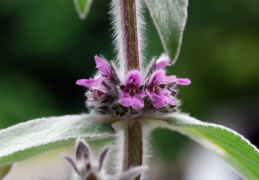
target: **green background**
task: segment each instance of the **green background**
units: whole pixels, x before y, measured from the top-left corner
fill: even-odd
[[[39,117],[57,116],[65,114],[75,114],[87,112],[84,105],[85,99],[84,94],[85,88],[75,85],[76,79],[89,78],[95,71],[94,55],[102,55],[111,61],[115,56],[112,43],[112,33],[109,15],[109,0],[94,0],[89,14],[85,21],[80,20],[75,10],[72,0],[1,0],[0,5],[0,110],[0,128],[5,128],[14,124]],[[244,1],[238,0],[220,0],[214,1],[197,0],[189,2],[189,13],[180,55],[176,64],[168,69],[169,74],[175,74],[179,77],[189,77],[193,83],[189,86],[179,87],[181,91],[178,97],[183,100],[182,110],[201,120],[212,122],[222,109],[230,113],[229,109],[234,108],[233,113],[234,115],[244,111],[245,125],[241,127],[248,130],[243,132],[253,143],[258,145],[259,134],[256,127],[259,127],[258,109],[259,93],[259,0]],[[157,130],[154,134],[153,142],[155,149],[161,152],[162,156],[171,161],[173,157],[172,152],[181,150],[184,137],[168,131]],[[147,24],[146,29],[146,41],[147,45],[146,58],[150,59],[154,56],[159,56],[163,51],[158,35],[147,12],[146,13]],[[226,118],[222,123],[232,127],[241,122]],[[171,145],[173,140],[175,144]]]

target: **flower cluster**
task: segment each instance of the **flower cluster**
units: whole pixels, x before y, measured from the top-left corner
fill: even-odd
[[[95,57],[95,61],[99,72],[95,78],[85,79],[81,79],[76,82],[76,84],[84,86],[90,89],[86,93],[87,99],[86,106],[100,114],[109,114],[120,117],[130,115],[134,115],[155,113],[159,112],[164,113],[172,112],[176,111],[180,104],[180,102],[176,97],[178,91],[176,88],[177,85],[188,85],[192,82],[187,78],[178,78],[174,75],[166,76],[165,67],[169,65],[170,61],[169,57],[164,54],[157,59],[152,60],[143,78],[142,77],[142,73],[136,70],[132,70],[127,73],[125,80],[120,78],[124,76],[117,73],[113,64],[108,62],[103,58]]]

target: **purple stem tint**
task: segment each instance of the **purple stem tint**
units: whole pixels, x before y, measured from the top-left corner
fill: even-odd
[[[133,119],[129,121],[125,129],[125,133],[124,156],[124,162],[123,166],[124,172],[133,167],[140,166],[141,166],[143,161],[143,143],[142,128],[141,123],[137,120],[136,120]],[[139,180],[140,178],[140,176],[139,176],[134,180]]]
[[[120,27],[122,31],[122,41],[123,47],[122,45],[123,59],[124,57],[126,62],[124,67],[126,73],[132,70],[136,70],[140,71],[140,62],[139,49],[138,24],[137,20],[138,8],[139,10],[137,0],[117,0],[119,1],[121,20],[121,25]],[[142,127],[141,123],[137,119],[131,118],[128,122],[124,130],[124,149],[123,170],[126,171],[131,168],[137,166],[141,166],[143,162],[143,142]],[[141,179],[139,175],[136,179],[137,180]]]
[[[122,11],[122,20],[123,36],[124,34],[123,40],[123,44],[126,46],[122,48],[124,48],[126,55],[125,54],[126,60],[126,70],[129,71],[134,69],[139,70],[140,70],[139,56],[138,43],[137,21],[136,2],[136,0],[121,0],[120,3],[121,3]]]

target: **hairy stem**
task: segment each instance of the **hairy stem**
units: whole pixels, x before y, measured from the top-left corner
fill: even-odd
[[[140,122],[138,121],[136,121],[132,120],[135,122],[129,121],[128,123],[126,127],[125,127],[124,151],[124,158],[123,167],[124,171],[125,171],[131,168],[131,167],[140,166],[142,165],[143,157],[143,144],[142,127]],[[140,177],[136,178],[139,179],[140,179]]]
[[[137,22],[137,12],[136,1],[138,0],[122,0],[120,1],[121,13],[121,17],[122,15],[121,22],[122,26],[121,26],[123,33],[122,32],[123,44],[124,54],[124,58],[126,58],[126,70],[129,71],[135,69],[140,70],[139,55],[138,33]]]
[[[138,33],[137,20],[137,0],[120,0],[121,17],[121,22],[123,47],[124,55],[123,55],[126,60],[126,72],[134,69],[140,70],[139,49]],[[143,147],[142,128],[140,122],[132,119],[128,123],[125,129],[124,154],[125,152],[124,159],[124,163],[123,167],[124,171],[125,171],[135,166],[141,166],[143,157]],[[136,178],[136,179],[140,179],[140,176]]]
[[[118,51],[118,58],[120,66],[124,71],[125,76],[128,71],[135,70],[141,70],[140,67],[142,57],[141,50],[141,36],[139,32],[141,27],[138,27],[141,21],[140,19],[141,6],[140,0],[112,0],[111,13],[112,11],[115,32],[115,36],[116,48]],[[141,122],[133,118],[126,121],[126,125],[124,129],[124,139],[123,172],[133,167],[142,165],[143,157],[143,139]],[[140,180],[140,177],[135,178]]]

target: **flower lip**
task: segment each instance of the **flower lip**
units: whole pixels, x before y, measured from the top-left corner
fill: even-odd
[[[140,109],[144,107],[144,103],[142,99],[142,98],[146,96],[141,87],[141,78],[140,74],[137,70],[133,70],[131,71],[130,71],[128,76],[126,80],[126,86],[121,89],[122,96],[119,100],[118,102],[122,105],[126,107],[132,106],[135,109]]]
[[[152,103],[155,108],[162,108],[166,106],[168,104],[175,106],[176,104],[171,98],[170,96],[171,92],[165,88],[167,84],[166,82],[166,78],[164,70],[160,70],[162,69],[156,71],[152,74],[148,83],[148,87],[147,87],[146,91],[148,95],[151,99]]]
[[[147,94],[150,96],[152,103],[155,108],[162,108],[169,104],[174,106],[177,104],[171,99],[170,95],[170,91],[166,89],[159,89],[159,91],[158,92],[154,92],[149,89],[147,89]]]
[[[152,74],[148,83],[149,88],[151,86],[157,86],[163,83],[164,81],[165,83],[165,74],[164,70],[159,70],[157,71],[156,71]]]

